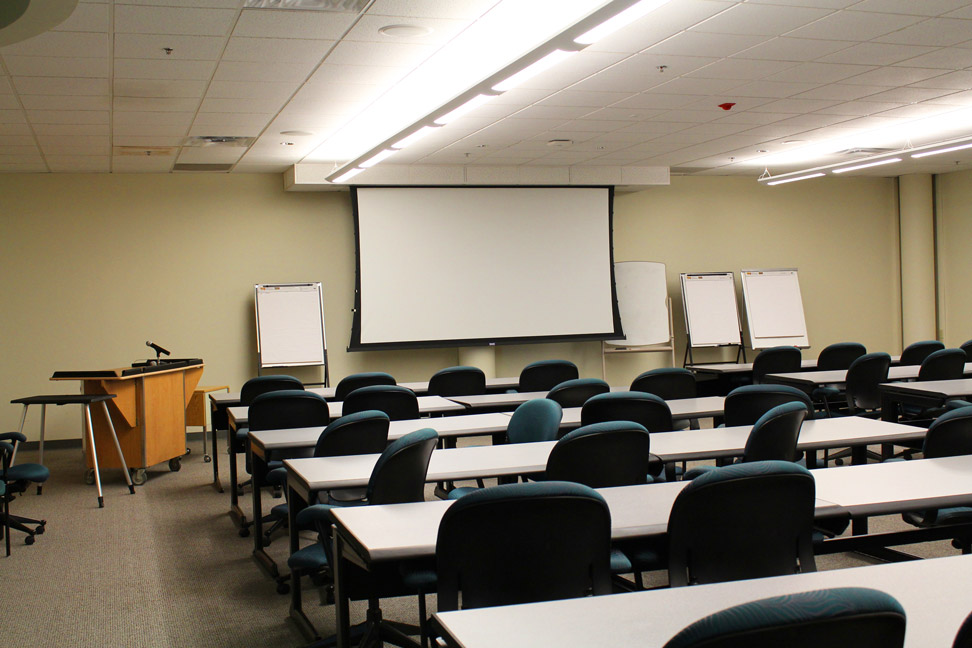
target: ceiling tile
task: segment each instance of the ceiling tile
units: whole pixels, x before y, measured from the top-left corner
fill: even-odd
[[[114,11],[114,29],[116,33],[199,35],[204,36],[228,36],[238,15],[237,11],[230,9],[116,5]]]
[[[109,124],[33,124],[32,127],[34,133],[39,136],[44,135],[64,135],[68,136],[87,135],[102,135],[107,136],[110,131]]]
[[[214,61],[218,60],[226,43],[227,38],[219,36],[154,35],[150,34],[122,34],[114,34],[114,56],[119,59],[201,60]],[[164,48],[169,48],[173,51],[168,55]]]
[[[880,68],[842,80],[846,84],[856,84],[886,86],[908,85],[924,81],[942,75],[943,71],[939,69],[931,69],[890,66]]]
[[[166,156],[159,155],[147,156],[129,156],[113,156],[111,163],[113,173],[164,173],[170,171],[176,159],[176,155]]]
[[[776,81],[824,84],[837,82],[873,70],[873,66],[815,63],[802,63],[778,74],[769,76],[767,80]]]
[[[854,101],[841,103],[816,111],[821,114],[827,114],[851,116],[866,116],[876,114],[902,106],[904,104],[893,102],[868,101]]]
[[[52,155],[46,157],[46,161],[52,172],[88,172],[107,173],[110,169],[110,158],[107,156],[93,156]]]
[[[190,97],[183,98],[171,97],[133,97],[115,96],[113,100],[113,111],[122,111],[175,112],[191,112],[196,110],[200,103],[199,99]]]
[[[426,45],[406,43],[368,43],[341,41],[327,57],[328,64],[343,65],[369,65],[385,67],[405,67],[410,68],[425,59],[433,53],[435,49]]]
[[[709,33],[740,34],[748,34],[774,36],[794,30],[827,16],[832,10],[803,7],[785,7],[769,5],[745,4],[739,4],[691,29],[691,30]]]
[[[190,135],[210,135],[215,133],[222,135],[254,136],[260,133],[274,115],[268,114],[230,113],[199,113],[194,120],[190,129]]]
[[[609,106],[635,95],[635,93],[623,92],[588,92],[568,89],[553,94],[540,101],[540,105],[561,106],[569,107],[576,106],[595,108]]]
[[[908,87],[898,87],[871,95],[867,97],[867,101],[887,101],[907,104],[925,102],[932,99],[936,99],[951,94],[955,94],[951,90],[930,88]]]
[[[146,136],[124,135],[114,135],[111,140],[114,146],[137,147],[141,146],[148,147],[180,147],[184,138],[176,136]]]
[[[65,21],[54,27],[52,31],[99,32],[107,32],[109,28],[109,4],[95,3],[79,3],[71,14]]]
[[[0,139],[0,156],[14,158],[25,156],[38,156],[40,152],[37,146],[31,142],[20,144],[8,142],[6,139]]]
[[[234,36],[228,40],[222,59],[226,61],[269,62],[303,62],[317,64],[331,48],[335,45],[335,41],[323,40],[313,40],[241,37]]]
[[[283,103],[281,100],[272,98],[264,99],[250,99],[245,102],[241,102],[236,99],[216,98],[207,97],[203,101],[199,108],[201,113],[212,112],[232,113],[243,112],[257,112],[271,114],[276,113]]]
[[[122,111],[116,110],[113,116],[112,127],[123,125],[145,125],[149,124],[182,127],[184,130],[191,123],[194,116],[194,112],[159,112],[137,111]]]
[[[243,81],[276,82],[288,80],[293,81],[302,81],[307,78],[314,66],[312,63],[283,63],[234,62],[222,61],[217,67],[214,79],[221,81]]]
[[[206,91],[207,85],[206,81],[183,80],[173,80],[115,79],[113,86],[114,97],[164,97],[168,98],[187,97],[201,98]]]
[[[299,86],[298,82],[259,82],[214,80],[210,85],[205,97],[214,98],[247,99],[252,98],[274,98],[282,101],[287,99],[296,91]]]
[[[92,110],[107,111],[110,107],[108,97],[104,95],[69,95],[65,96],[57,95],[21,95],[20,99],[26,109],[40,110],[72,110],[87,111]]]
[[[731,92],[732,98],[743,97],[783,98],[797,95],[816,87],[815,84],[807,83],[789,83],[774,81],[759,80],[732,88]]]
[[[475,19],[483,14],[496,4],[498,0],[376,0],[369,13],[390,16],[415,18],[432,17],[439,17],[451,19],[468,20]]]
[[[948,69],[949,70],[959,70],[965,68],[972,67],[972,49],[942,48],[924,55],[919,56],[899,62],[897,65],[901,66]]]
[[[820,58],[819,62],[860,64],[869,65],[889,65],[931,52],[935,48],[870,42],[849,47],[833,54]]]
[[[676,2],[670,2],[656,9],[640,20],[590,46],[589,49],[596,51],[608,51],[632,53],[642,51],[702,22],[724,11],[734,3],[716,2],[705,0],[680,0]]]
[[[13,89],[11,85],[10,77],[6,76],[0,76],[0,95],[9,94],[13,94]]]
[[[145,5],[175,7],[198,7],[232,9],[242,9],[245,0],[113,0],[115,5]]]
[[[393,16],[374,14],[374,7],[370,12],[359,19],[349,31],[344,40],[379,43],[392,42],[427,44],[436,45],[445,43],[452,39],[469,25],[469,19],[462,20],[452,19],[410,17],[402,16]],[[409,37],[398,37],[386,35],[380,32],[381,28],[402,23],[412,26],[421,27],[430,31],[426,34]]]
[[[0,109],[5,110],[17,110],[21,108],[21,104],[17,97],[12,95],[0,95]]]
[[[139,136],[160,136],[185,137],[188,132],[188,127],[176,124],[162,124],[151,122],[136,122],[128,124],[121,124],[116,121],[111,126],[113,136],[124,136],[128,135]],[[135,113],[140,115],[144,115],[147,113]]]
[[[909,14],[923,16],[938,16],[970,5],[967,0],[922,0],[918,2],[911,0],[864,0],[854,6],[854,10],[869,11],[875,11],[900,14]]]
[[[947,18],[933,18],[875,39],[880,42],[905,44],[910,45],[941,46],[951,45],[969,40],[970,32],[972,28],[967,20]]]
[[[247,150],[243,147],[224,147],[215,146],[211,147],[183,147],[178,156],[177,163],[207,163],[211,164],[218,163],[235,163],[243,154]]]
[[[161,79],[184,80],[209,80],[213,75],[217,63],[210,61],[180,60],[169,59],[165,60],[141,59],[116,59],[114,63],[114,78],[119,79]]]
[[[965,90],[972,89],[972,71],[957,71],[938,76],[911,84],[917,87],[938,88],[961,90]]]
[[[827,84],[793,96],[797,98],[808,99],[818,99],[844,101],[850,101],[885,91],[886,88],[879,86],[851,85],[840,84]]]
[[[107,78],[109,74],[109,62],[107,57],[103,58],[69,57],[4,56],[4,62],[11,76],[83,77]]]
[[[731,34],[704,33],[698,32],[684,31],[647,49],[645,53],[654,54],[670,54],[688,56],[719,57],[728,57],[766,42],[766,38],[762,36]]]
[[[353,24],[355,16],[348,14],[326,12],[244,9],[241,14],[233,31],[233,36],[247,36],[256,37],[337,40]]]
[[[764,60],[805,62],[817,59],[852,46],[851,42],[834,40],[828,41],[824,40],[784,37],[777,37],[737,54],[737,58],[748,58]]]
[[[772,112],[802,114],[811,113],[836,104],[834,101],[800,99],[788,98],[772,102],[753,108],[755,112]]]
[[[852,11],[840,11],[792,32],[786,35],[791,37],[830,40],[857,41],[867,41],[905,28],[923,19],[916,17],[892,14]]]
[[[29,56],[88,57],[101,58],[107,57],[109,53],[109,42],[107,33],[71,32],[61,32],[49,31],[28,39],[2,48],[2,55]]]
[[[26,135],[30,137],[31,131],[30,126],[26,124],[26,119],[22,122],[18,123],[4,123],[0,120],[0,136]]]
[[[82,111],[60,110],[27,110],[26,114],[29,120],[33,124],[107,124],[109,119],[109,111]]]
[[[778,62],[762,60],[729,58],[714,63],[686,75],[691,78],[729,79],[750,80],[761,79],[770,75],[779,73],[798,64],[794,62]]]

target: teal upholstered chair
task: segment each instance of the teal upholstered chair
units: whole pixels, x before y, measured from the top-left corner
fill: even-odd
[[[396,385],[370,385],[353,390],[344,400],[342,407],[342,416],[366,410],[378,410],[386,413],[392,421],[415,419],[419,417],[419,407],[417,398],[414,392],[408,388]]]
[[[801,370],[802,356],[800,350],[792,346],[778,346],[764,349],[754,358],[752,374],[753,384],[762,384],[766,375],[773,373],[788,373],[797,372]]]
[[[559,383],[549,390],[546,397],[557,402],[563,407],[580,407],[592,396],[609,392],[611,387],[604,380],[593,378],[578,378]]]
[[[480,368],[469,366],[453,366],[438,371],[429,379],[428,394],[446,397],[450,396],[473,395],[484,394],[486,390],[486,381],[485,374]]]
[[[572,362],[565,360],[545,360],[531,363],[524,367],[520,374],[517,392],[529,392],[548,391],[558,384],[568,380],[579,378],[579,372],[577,366]]]
[[[241,389],[240,396],[240,405],[249,406],[257,396],[274,391],[289,390],[304,390],[303,384],[296,378],[286,375],[266,375],[252,378],[245,382]],[[235,435],[231,441],[231,461],[230,472],[234,482],[236,474],[235,454],[245,453],[247,449],[248,427],[237,428]],[[231,485],[239,492],[251,482],[247,480],[242,483]],[[248,528],[244,527],[241,531],[241,535],[248,535]],[[245,468],[249,471],[248,462]]]
[[[925,340],[909,344],[902,352],[898,364],[904,366],[921,365],[927,356],[934,352],[945,348],[944,343],[937,340]]]
[[[664,648],[737,648],[741,646],[801,648],[816,648],[820,646],[831,648],[858,648],[863,640],[869,648],[901,648],[904,644],[906,616],[902,607],[891,595],[873,589],[850,587],[803,592],[761,599],[728,608],[692,623],[664,644]]]
[[[397,385],[395,378],[389,374],[384,372],[362,372],[351,374],[341,379],[335,388],[334,401],[344,401],[347,396],[353,391],[362,387],[376,385]]]
[[[583,406],[581,412],[581,422],[583,426],[610,421],[630,421],[643,425],[650,433],[671,432],[675,427],[669,406],[662,398],[654,394],[640,391],[628,391],[626,392],[608,392],[591,397]],[[654,457],[648,473],[655,479],[661,478],[664,467],[666,479],[674,480],[677,473],[676,466],[672,463],[665,467],[659,458]]]
[[[42,484],[50,478],[50,472],[47,467],[36,463],[25,463],[13,464],[17,445],[26,441],[26,436],[18,432],[0,433],[0,486],[3,490],[1,494],[4,509],[0,514],[4,528],[7,556],[10,552],[10,531],[15,530],[25,533],[25,543],[29,545],[34,544],[35,536],[45,533],[46,520],[29,518],[10,514],[9,505],[16,495],[24,492],[32,484]]]
[[[818,356],[816,370],[823,371],[848,370],[853,361],[867,353],[866,348],[863,344],[852,342],[842,342],[829,345],[822,350]],[[824,410],[829,417],[831,406],[831,401],[843,401],[842,390],[836,387],[822,386],[814,389],[810,395],[816,408]]]

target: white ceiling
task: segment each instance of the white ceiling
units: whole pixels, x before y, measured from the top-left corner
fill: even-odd
[[[667,166],[675,173],[757,176],[764,169],[754,158],[880,126],[896,127],[908,120],[972,106],[972,0],[673,0],[645,18],[433,134],[382,164],[589,166]],[[491,0],[365,0],[361,13],[243,8],[244,0],[116,0],[80,2],[71,17],[49,32],[0,48],[0,172],[170,172],[175,164],[227,164],[232,172],[281,172],[304,159],[329,135],[498,2]],[[972,153],[962,152],[862,172],[878,175],[955,170],[972,166]],[[249,146],[183,146],[188,136],[255,137]],[[432,30],[423,37],[390,38],[377,30],[393,24],[417,25]],[[939,137],[972,136],[972,120]],[[571,140],[567,146],[551,147],[549,140]],[[769,169],[775,174],[802,167]]]

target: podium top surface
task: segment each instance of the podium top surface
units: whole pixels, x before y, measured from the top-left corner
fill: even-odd
[[[162,364],[101,370],[79,370],[57,371],[51,376],[51,380],[105,379],[117,379],[136,378],[145,375],[186,369],[203,365],[203,361],[199,359],[183,359],[179,360],[163,361]]]
[[[51,404],[55,405],[78,404],[88,404],[105,401],[115,398],[116,394],[53,394],[49,395],[38,395],[16,399],[11,401],[11,403],[28,405],[33,404]]]

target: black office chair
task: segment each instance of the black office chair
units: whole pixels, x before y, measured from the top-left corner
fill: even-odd
[[[630,421],[640,424],[651,433],[669,432],[675,429],[670,409],[663,399],[654,394],[639,391],[609,392],[591,397],[581,408],[581,426],[611,421]],[[677,475],[676,466],[672,463],[665,465],[658,457],[654,455],[648,473],[655,479],[660,479],[664,470],[666,480],[674,480]]]
[[[754,358],[752,376],[753,384],[762,384],[766,375],[773,373],[791,373],[801,371],[802,355],[798,348],[791,346],[778,346],[764,349]]]
[[[375,385],[397,385],[395,378],[389,374],[384,372],[361,372],[359,373],[351,374],[341,379],[335,388],[334,401],[344,401],[349,394],[358,388]]]
[[[548,457],[545,476],[547,480],[574,482],[595,488],[637,485],[646,483],[654,456],[650,453],[650,433],[642,425],[629,421],[610,421],[580,427],[559,439]],[[661,568],[664,564],[661,554],[663,549],[655,542],[637,540],[617,543],[611,554],[611,574],[633,574],[638,589],[643,589],[642,572]]]
[[[972,648],[972,614],[969,614],[960,626],[953,643],[952,648]]]
[[[249,406],[256,397],[262,394],[274,391],[289,390],[304,390],[303,384],[297,378],[286,375],[265,375],[250,379],[242,386],[240,394],[240,405]],[[233,445],[232,450],[235,454],[246,453],[248,445],[248,427],[237,428],[234,438],[227,441]],[[241,495],[244,488],[252,482],[249,480],[233,485]],[[240,531],[242,535],[248,535],[248,529],[245,525]],[[235,475],[236,469],[235,464],[231,469],[231,475]],[[248,457],[245,470],[249,471]]]
[[[800,389],[785,385],[763,384],[765,385],[749,385],[736,388],[727,395],[724,402],[724,423],[726,427],[754,425],[758,419],[771,409],[788,402],[798,402],[804,404],[809,412],[813,413],[813,404],[809,396]],[[812,418],[812,414],[808,414],[808,418]]]
[[[797,446],[802,425],[808,413],[805,403],[792,401],[777,406],[769,410],[760,417],[753,426],[748,436],[740,463],[772,460],[794,462],[800,458],[801,453],[797,450]],[[715,468],[711,466],[697,466],[686,472],[684,479],[691,480]]]
[[[572,362],[565,360],[546,360],[528,364],[520,373],[517,392],[531,392],[548,391],[558,384],[568,380],[579,378],[579,372],[577,366]]]
[[[830,410],[829,415],[842,415],[863,416],[869,418],[880,418],[882,405],[879,385],[888,381],[888,373],[892,359],[887,353],[879,352],[866,354],[855,360],[847,371],[845,382],[845,391],[846,409],[842,412]],[[842,464],[844,458],[851,455],[850,449],[844,449],[832,454],[827,449],[824,454],[824,463],[825,467],[831,459],[838,465]],[[884,460],[881,455],[867,450],[867,457],[876,461]]]
[[[665,400],[671,400],[689,398],[695,398],[697,394],[697,382],[694,374],[687,369],[675,367],[671,368],[666,368],[653,369],[642,373],[633,380],[630,386],[630,391],[641,391],[654,394]]]
[[[408,434],[389,444],[377,461],[368,482],[365,505],[394,504],[423,501],[429,461],[437,442],[437,435],[434,430],[426,428]],[[365,598],[369,601],[366,622],[352,629],[353,634],[361,637],[359,647],[372,646],[387,642],[400,646],[410,647],[415,644],[407,635],[419,629],[383,619],[376,590],[385,588],[401,590],[403,586],[397,570],[383,570],[378,573],[368,572],[350,563],[348,569],[348,585],[352,598]],[[298,522],[317,528],[319,542],[327,564],[333,564],[331,527],[334,521],[329,511],[340,506],[335,504],[315,504],[300,512]],[[310,645],[315,647],[333,645],[332,641],[326,639]],[[424,595],[420,599],[421,620],[425,623]]]
[[[866,349],[864,345],[856,342],[842,342],[829,345],[822,350],[818,356],[816,370],[824,371],[847,370],[856,359],[866,354]],[[829,416],[831,400],[843,399],[841,390],[835,387],[822,386],[814,389],[810,395],[817,409],[826,411]]]
[[[417,398],[414,392],[407,388],[396,385],[372,385],[359,388],[350,393],[343,401],[342,412],[343,416],[366,410],[378,410],[386,413],[392,421],[414,419],[419,418],[419,407]]]
[[[484,372],[479,368],[468,366],[454,366],[437,371],[430,379],[427,394],[445,397],[453,396],[485,394],[486,390],[486,378]]]
[[[506,441],[511,444],[550,441],[556,440],[560,432],[560,424],[562,420],[562,408],[557,402],[544,398],[540,398],[527,401],[519,405],[513,413],[507,426]],[[447,499],[458,499],[485,486],[482,480],[477,480],[479,487],[460,487],[450,490]]]
[[[764,647],[775,646],[790,648],[816,648],[821,645],[830,648],[860,648],[863,637],[868,648],[903,648],[907,618],[900,604],[888,594],[872,589],[849,587],[804,592],[761,599],[731,607],[706,617],[688,626],[665,643],[664,648],[738,648],[742,646]]]
[[[593,378],[577,378],[560,383],[549,390],[546,397],[555,401],[563,407],[580,407],[592,396],[609,392],[611,387],[604,380]]]
[[[927,356],[934,352],[946,348],[943,342],[936,340],[926,340],[912,343],[903,350],[898,363],[901,366],[921,365]]]
[[[322,396],[302,390],[281,390],[262,393],[252,399],[248,411],[248,429],[252,431],[287,429],[311,427],[326,427],[330,419],[328,404]],[[270,513],[262,518],[262,523],[270,525],[265,533],[264,543],[269,545],[271,534],[285,524],[288,516],[288,510],[286,502],[271,509]],[[270,481],[269,476],[275,469],[282,469],[282,461],[271,461],[266,466],[266,473],[253,476],[259,484],[281,487],[277,477]],[[248,535],[252,520],[244,521],[240,531],[240,535]],[[252,473],[252,466],[247,455],[247,469]]]
[[[812,537],[813,532],[815,488],[813,477],[807,469],[795,463],[779,461],[763,461],[736,464],[715,469],[697,477],[678,494],[671,510],[668,527],[669,547],[669,584],[673,587],[815,571]]]
[[[16,495],[23,493],[33,484],[40,485],[47,481],[50,475],[49,469],[41,464],[31,463],[14,464],[14,459],[18,445],[26,441],[26,436],[18,432],[0,433],[0,483],[3,487],[2,500],[3,504],[2,519],[7,555],[10,555],[10,531],[15,530],[25,533],[25,544],[30,545],[34,543],[36,535],[44,534],[46,527],[46,520],[29,518],[9,514],[9,503],[16,499]],[[26,525],[34,525],[32,528]]]
[[[964,351],[958,348],[936,350],[931,353],[922,361],[916,381],[957,380],[963,378],[967,357]],[[944,407],[923,408],[903,404],[900,413],[903,420],[924,425],[944,412]],[[912,447],[917,448],[920,444]]]
[[[958,347],[961,348],[966,353],[967,357],[967,362],[972,362],[972,340],[968,340]]]
[[[609,565],[611,542],[611,515],[604,498],[588,486],[563,481],[504,485],[480,490],[459,500],[445,512],[439,526],[436,548],[437,576],[437,603],[439,612],[460,609],[466,609],[606,594],[611,592]]]
[[[925,458],[933,458],[966,455],[972,454],[972,406],[968,406],[946,412],[932,422],[925,436],[921,451]],[[906,522],[920,528],[938,527],[972,522],[972,507],[964,506],[951,507],[904,513],[901,518]],[[951,543],[964,554],[972,553],[972,531],[957,532]]]

